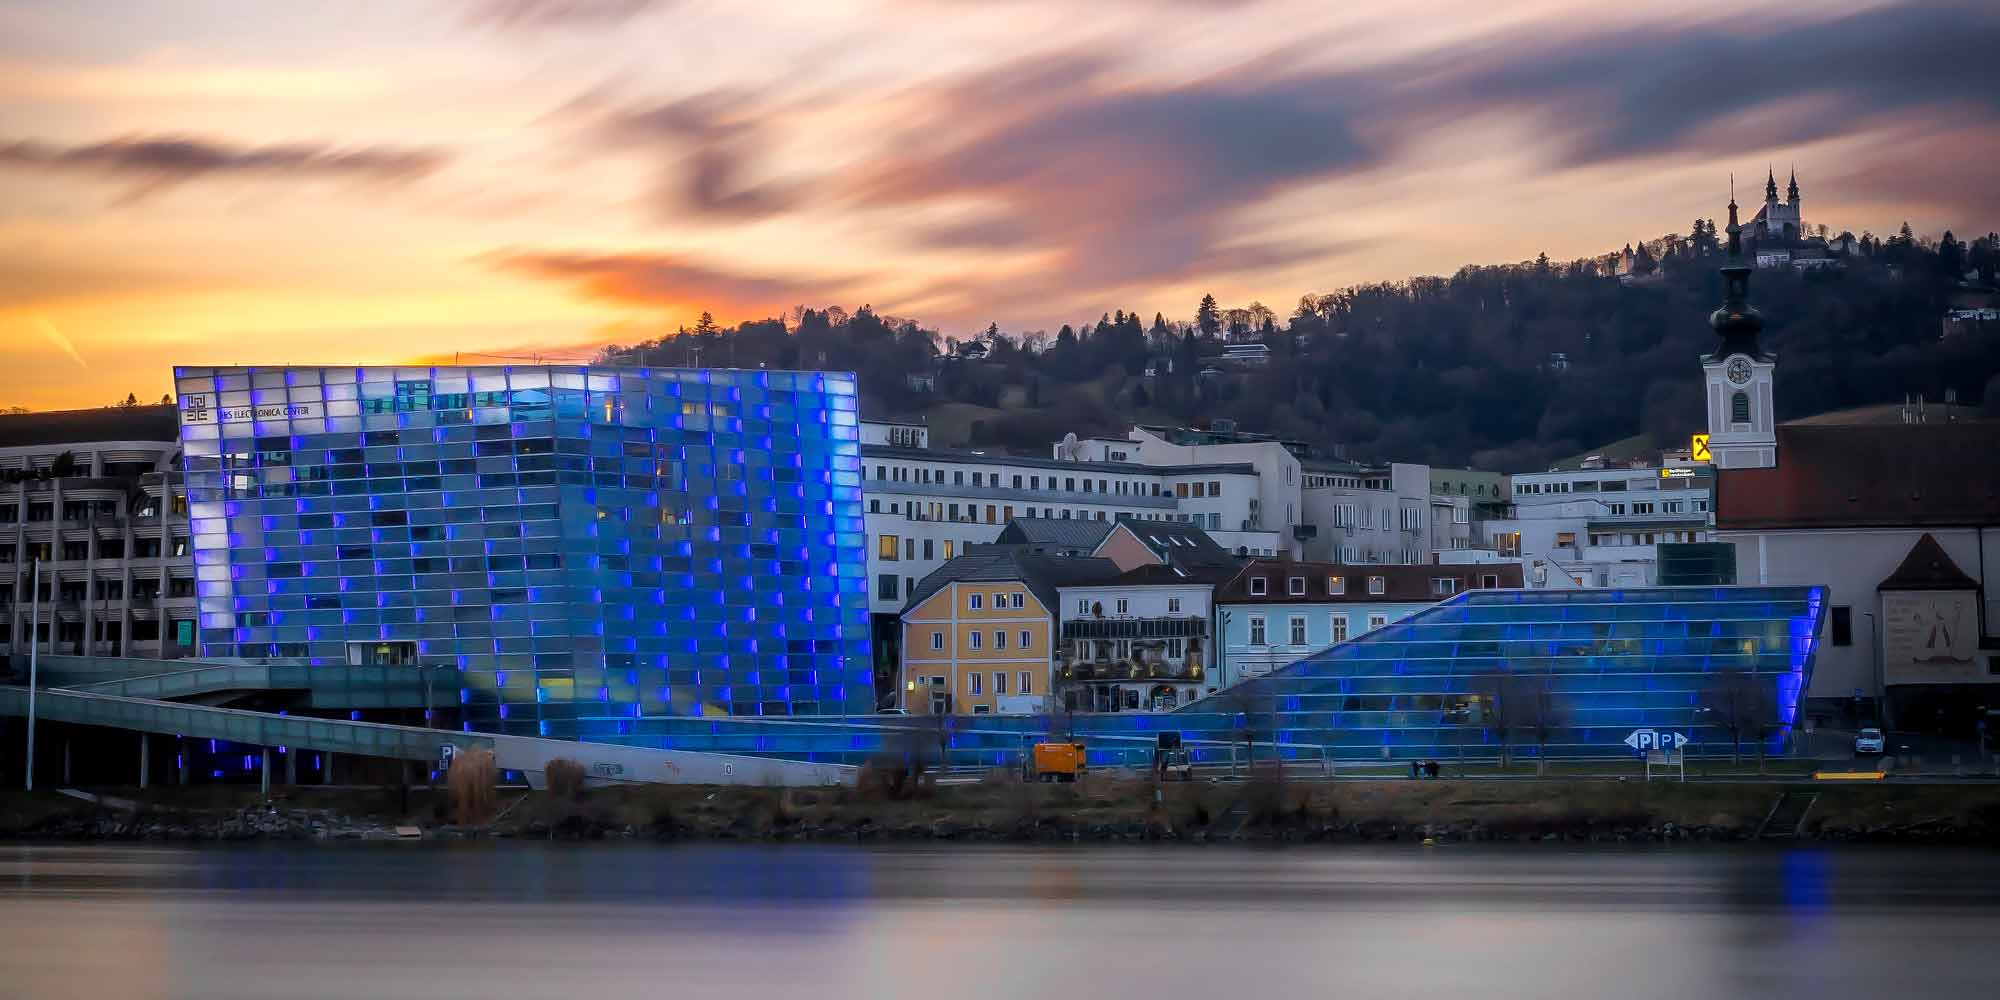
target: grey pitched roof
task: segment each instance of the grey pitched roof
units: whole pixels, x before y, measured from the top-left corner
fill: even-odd
[[[1232,573],[1240,567],[1242,562],[1217,543],[1202,529],[1190,523],[1140,520],[1121,518],[1117,523],[1127,528],[1150,550],[1168,564],[1186,569],[1226,569]]]
[[[1114,527],[1113,522],[1067,518],[1024,517],[1011,520],[995,540],[994,544],[1073,549],[1086,553],[1096,548]]]
[[[1058,606],[1058,588],[1113,579],[1123,572],[1110,559],[1039,555],[1011,548],[982,550],[953,558],[921,580],[904,606],[905,612],[954,582],[1022,581],[1051,611]]]
[[[143,405],[137,406],[42,412],[0,416],[0,447],[76,444],[122,441],[177,443],[179,436],[177,411],[173,405]]]

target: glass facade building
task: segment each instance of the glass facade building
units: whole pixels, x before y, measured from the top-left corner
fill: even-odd
[[[1202,737],[1245,726],[1268,730],[1260,737],[1349,760],[1498,755],[1566,757],[1631,756],[1644,746],[1634,731],[1677,734],[1693,744],[1681,749],[1695,755],[1731,754],[1736,748],[1782,750],[1809,682],[1826,593],[1819,587],[1687,587],[1634,590],[1473,591],[1355,640],[1335,646],[1181,710]]]
[[[179,368],[176,373],[203,656],[452,668],[466,728],[507,734],[662,744],[669,719],[807,716],[867,712],[872,702],[855,380],[850,374],[536,366],[409,368]]]
[[[1630,741],[1637,730],[1686,737],[1685,754],[1697,757],[1784,751],[1810,676],[1826,601],[1823,587],[1689,587],[1636,590],[1473,591],[1172,712],[1093,713],[1070,716],[1059,725],[1087,743],[1092,764],[1146,766],[1160,731],[1179,731],[1198,762],[1214,764],[1247,759],[1242,744],[1247,734],[1263,758],[1357,763],[1422,759],[1631,758],[1642,749]],[[911,729],[946,743],[955,766],[1018,766],[1024,749],[1058,724],[1048,715],[881,718],[870,722],[668,719],[649,743],[670,748],[852,762],[894,745],[896,729]]]

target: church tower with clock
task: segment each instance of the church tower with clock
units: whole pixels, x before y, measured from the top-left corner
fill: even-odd
[[[1729,203],[1728,262],[1721,270],[1725,283],[1725,303],[1710,315],[1711,326],[1721,340],[1714,353],[1703,356],[1710,454],[1716,469],[1771,468],[1777,465],[1772,387],[1776,358],[1762,350],[1757,338],[1763,324],[1762,316],[1746,301],[1752,268],[1743,262],[1738,209],[1733,197]]]

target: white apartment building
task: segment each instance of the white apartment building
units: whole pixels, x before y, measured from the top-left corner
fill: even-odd
[[[1223,547],[1249,555],[1275,555],[1286,540],[1277,530],[1242,529],[1259,497],[1260,478],[1254,466],[1242,463],[1147,466],[1115,461],[1066,461],[863,444],[865,523],[870,538],[869,565],[872,614],[896,615],[924,577],[972,545],[990,543],[1015,516],[1112,522],[1122,517],[1192,524],[1203,528]]]
[[[1520,561],[1528,588],[1553,588],[1649,586],[1657,582],[1657,544],[1711,541],[1714,535],[1713,472],[1706,464],[1671,462],[1664,465],[1548,471],[1511,476],[1513,499],[1509,517],[1486,522],[1477,548],[1440,555],[1449,562]]]
[[[1213,582],[1176,578],[1172,572],[1139,571],[1109,582],[1060,587],[1054,694],[1070,712],[1166,711],[1213,692],[1214,640],[1211,635]]]
[[[36,562],[41,564],[41,590],[34,639],[43,653],[169,658],[195,653],[196,594],[186,498],[178,468],[177,419],[172,405],[160,405],[0,416],[0,654],[28,654]]]
[[[1302,498],[1306,529],[1303,549],[1306,560],[1349,564],[1417,564],[1433,562],[1433,552],[1462,543],[1471,534],[1471,503],[1468,497],[1433,495],[1431,470],[1428,465],[1400,463],[1376,466],[1310,459],[1304,467],[1305,485]]]
[[[1227,549],[1257,555],[1262,548],[1299,558],[1302,544],[1296,528],[1304,522],[1302,444],[1237,431],[1220,420],[1215,430],[1145,426],[1132,427],[1125,438],[1066,439],[1054,446],[1055,458],[1095,463],[1125,463],[1158,468],[1225,464],[1250,466],[1256,479],[1254,492],[1240,497],[1234,494],[1191,505],[1190,510],[1208,519],[1197,523]]]

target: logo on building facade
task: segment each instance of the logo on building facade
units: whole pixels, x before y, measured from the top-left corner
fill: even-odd
[[[305,418],[316,418],[322,416],[320,405],[313,402],[267,403],[233,406],[218,406],[211,403],[211,394],[197,393],[182,396],[181,421],[184,426],[223,423],[243,423],[257,421],[275,421]]]

